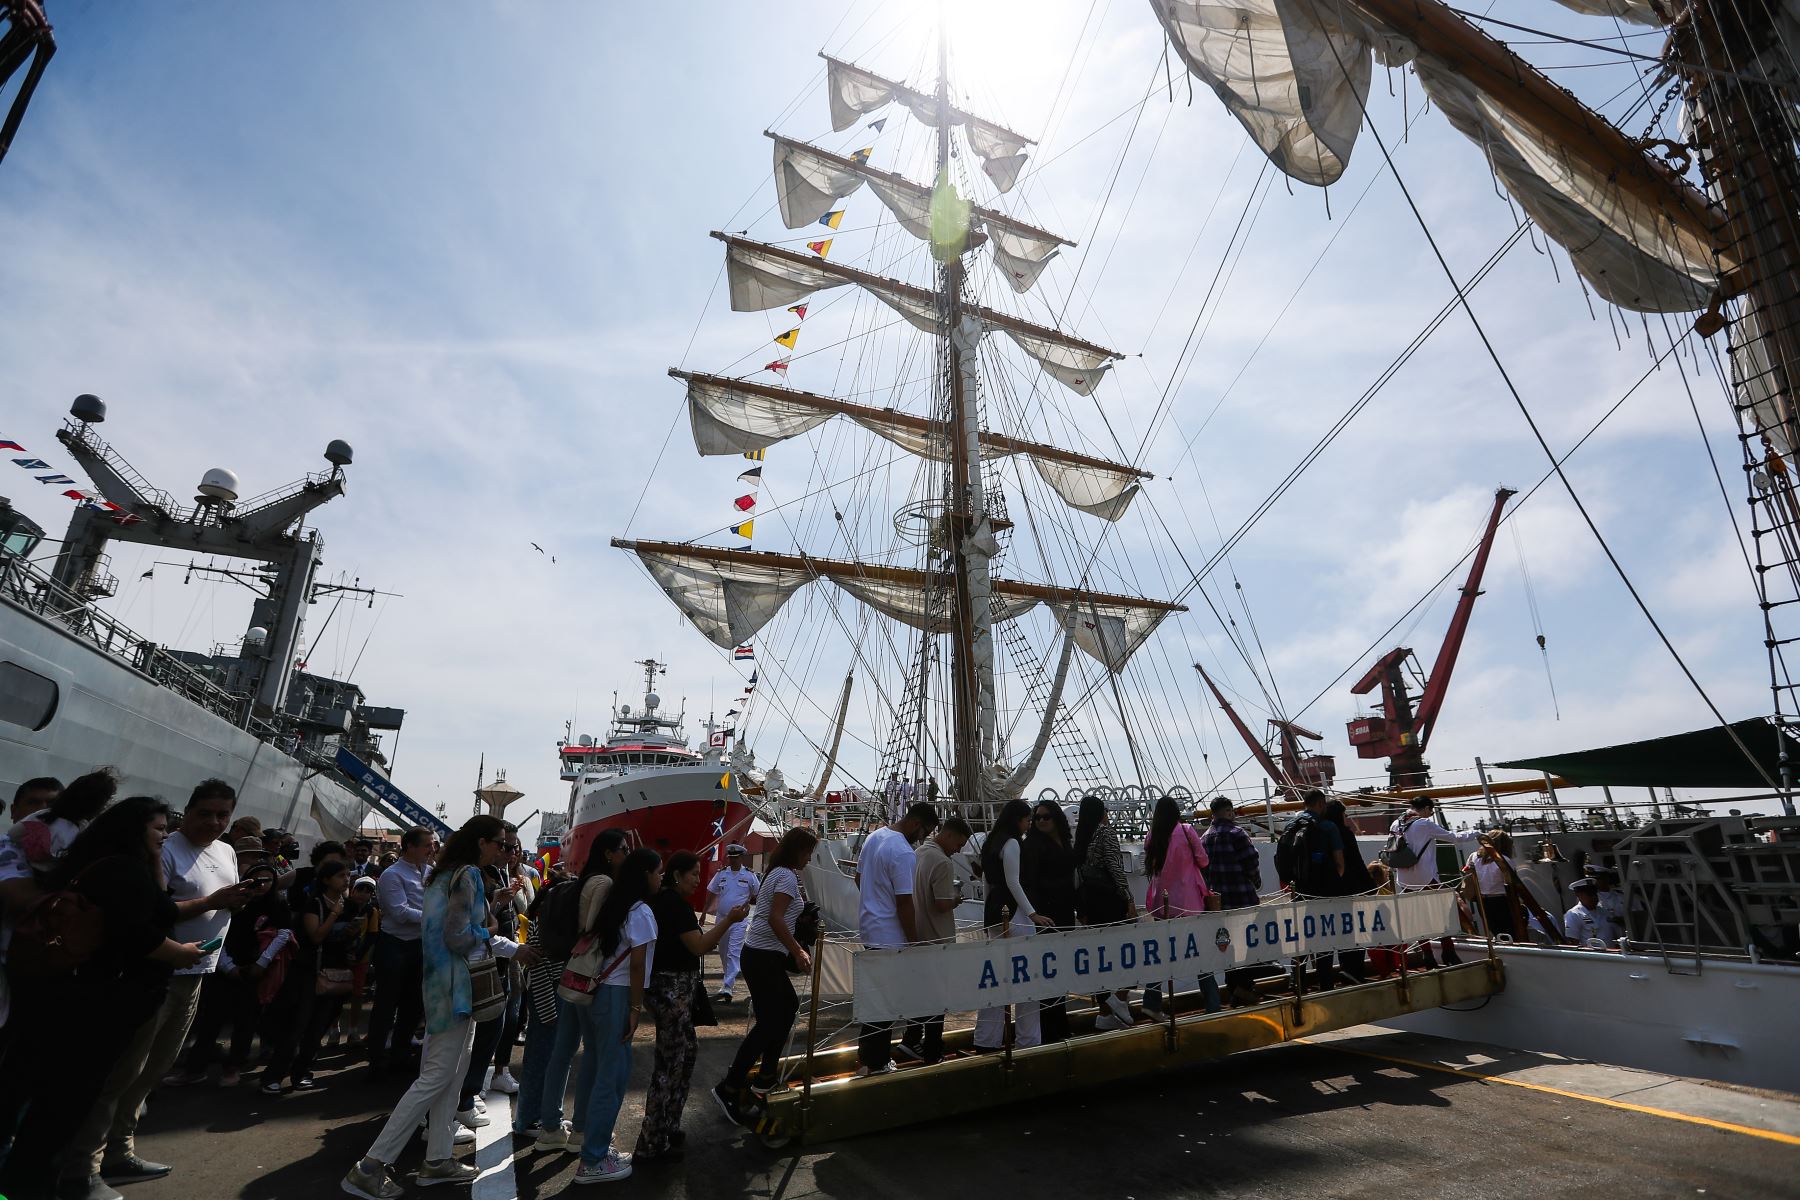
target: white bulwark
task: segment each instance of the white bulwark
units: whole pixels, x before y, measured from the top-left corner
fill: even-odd
[[[1403,894],[1270,904],[1162,921],[1148,920],[1041,934],[857,952],[854,957],[854,1017],[858,1022],[873,1023],[1171,981],[1179,985],[1202,974],[1295,956],[1415,942],[1460,931],[1453,891],[1431,890]]]

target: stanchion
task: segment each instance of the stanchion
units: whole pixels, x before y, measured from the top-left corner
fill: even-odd
[[[804,1071],[800,1109],[800,1135],[804,1137],[811,1105],[818,1011],[820,1003],[820,989],[825,932],[822,923],[814,944],[811,975],[811,987],[806,1036]]]

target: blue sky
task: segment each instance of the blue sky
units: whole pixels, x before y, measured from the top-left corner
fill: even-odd
[[[895,6],[366,5],[333,7],[53,4],[60,48],[0,178],[0,287],[13,301],[0,341],[9,370],[4,433],[45,451],[72,395],[93,390],[113,406],[105,433],[150,478],[179,495],[207,466],[232,466],[253,494],[314,469],[333,436],[357,447],[349,495],[320,513],[327,567],[404,596],[334,620],[312,664],[355,673],[373,702],[407,708],[396,782],[460,816],[482,754],[538,803],[562,804],[553,751],[565,720],[598,735],[613,691],[635,698],[633,659],[653,653],[672,664],[665,696],[723,711],[740,675],[680,619],[608,537],[700,538],[725,525],[739,462],[694,457],[667,366],[746,371],[775,356],[773,317],[726,311],[715,227],[778,239],[765,127],[847,148],[855,134],[830,135],[817,49],[920,80],[931,27]],[[970,105],[1042,140],[1036,173],[1003,206],[1082,242],[1045,276],[1042,299],[1083,334],[1133,353],[1091,404],[1044,393],[1038,429],[1106,454],[1102,412],[1133,449],[1167,391],[1166,420],[1140,461],[1161,478],[1105,545],[1123,584],[1166,593],[1232,530],[1450,295],[1367,132],[1331,197],[1276,180],[1253,202],[1261,159],[1210,94],[1161,85],[1160,33],[1146,4],[960,5],[954,72]],[[1464,317],[1454,316],[1231,555],[1268,667],[1290,710],[1323,688],[1468,547],[1497,484],[1529,486],[1546,465]],[[1699,727],[1707,718],[1560,494],[1546,488],[1517,519],[1556,673],[1561,719],[1553,715],[1511,534],[1503,532],[1431,756],[1451,783],[1478,753],[1489,760]],[[1571,477],[1677,644],[1731,718],[1769,707],[1756,610],[1681,377],[1668,365],[1571,462]],[[1474,294],[1476,309],[1553,445],[1569,446],[1649,365],[1643,327],[1586,303],[1566,259],[1521,243]],[[1402,83],[1379,72],[1370,111],[1455,269],[1466,278],[1513,227],[1476,150],[1429,113],[1400,136]],[[831,628],[844,611],[823,598],[799,601],[763,641],[765,691],[787,682],[746,724],[761,759],[807,780],[849,652]],[[1128,688],[1168,750],[1152,753],[1207,787],[1242,756],[1219,735],[1187,662],[1204,661],[1246,697],[1257,685],[1202,608],[1165,629]],[[874,530],[908,480],[847,486],[872,449],[834,425],[771,454],[757,548],[834,552],[826,484]],[[155,639],[196,647],[241,633],[243,594],[139,573],[157,556],[119,548],[117,613]],[[867,334],[867,307],[846,300],[815,316],[789,382],[821,391],[874,388],[906,362],[908,333]],[[923,280],[922,257],[882,235],[873,198],[857,194],[834,258]],[[1697,406],[1736,498],[1738,449],[1712,368],[1683,358]],[[1236,223],[1248,211],[1248,232],[1179,385],[1170,376]],[[1341,741],[1354,705],[1342,683],[1302,719],[1325,731],[1345,777],[1365,773]],[[896,108],[874,161],[920,176],[925,143]],[[1571,68],[1556,77],[1596,104],[1630,87],[1623,68]],[[10,482],[4,491],[53,530],[67,519],[59,500]],[[1441,594],[1410,636],[1429,664],[1452,600]],[[851,710],[862,737],[877,741],[885,702],[868,690]],[[1533,18],[1596,38],[1615,30],[1546,10]],[[1531,45],[1535,61],[1579,64],[1604,56]],[[874,755],[850,737],[845,770],[867,777]],[[1221,572],[1240,633],[1249,622]]]

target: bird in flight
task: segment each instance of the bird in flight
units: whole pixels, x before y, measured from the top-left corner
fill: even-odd
[[[534,542],[530,542],[530,544],[534,550],[537,550],[541,555],[546,553],[541,546]]]

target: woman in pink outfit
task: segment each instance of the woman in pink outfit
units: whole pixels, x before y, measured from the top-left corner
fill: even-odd
[[[1155,919],[1170,919],[1205,912],[1212,893],[1203,874],[1209,860],[1197,831],[1181,815],[1177,801],[1167,794],[1158,800],[1144,846],[1145,872],[1148,879],[1145,908]],[[1199,985],[1209,1013],[1221,1008],[1216,979],[1210,973],[1200,977]],[[1151,990],[1146,990],[1146,1007],[1151,1007]]]

